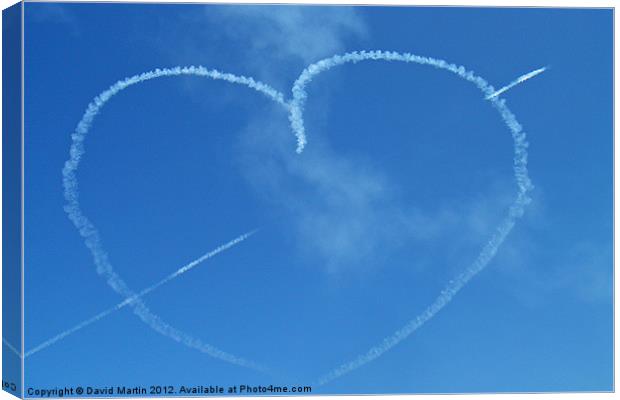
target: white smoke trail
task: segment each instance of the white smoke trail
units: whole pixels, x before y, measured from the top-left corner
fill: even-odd
[[[187,272],[201,263],[232,247],[248,238],[256,232],[256,230],[244,234],[222,245],[180,268],[156,283],[144,289],[137,294],[101,312],[90,318],[83,321],[71,328],[66,330],[47,340],[25,353],[24,357],[28,357],[54,344],[68,336],[76,332],[133,303],[138,299],[141,298],[181,275]]]
[[[94,119],[98,114],[103,106],[115,95],[130,86],[157,78],[169,76],[192,75],[214,79],[247,86],[265,95],[272,100],[288,109],[288,104],[284,101],[284,97],[280,92],[265,84],[248,77],[235,75],[214,70],[209,70],[201,66],[197,66],[157,69],[124,79],[117,82],[94,98],[87,108],[71,137],[70,157],[65,163],[63,170],[63,184],[66,203],[64,209],[84,240],[94,259],[98,274],[105,278],[109,286],[126,299],[134,298],[136,295],[115,271],[105,251],[98,231],[94,225],[83,213],[80,207],[79,200],[78,182],[76,174],[80,161],[85,152],[84,142]],[[211,356],[234,364],[262,371],[267,370],[255,363],[225,352],[171,326],[150,311],[146,305],[140,298],[136,298],[131,304],[136,315],[154,330],[186,346],[194,348]]]
[[[128,298],[117,307],[121,308],[126,305],[134,302],[136,298],[142,297],[183,274],[187,272],[201,263],[230,248],[242,242],[257,232],[257,230],[253,230],[242,235],[228,242],[205,254],[199,258],[187,264],[158,282],[144,289],[137,294],[135,298]]]
[[[519,77],[507,85],[498,90],[490,95],[488,95],[485,99],[489,100],[500,95],[501,94],[509,90],[515,86],[528,80],[547,70],[548,67],[543,67],[523,75]]]
[[[2,340],[3,344],[10,350],[20,358],[22,358],[21,352],[3,337]]]
[[[323,385],[372,361],[380,356],[409,336],[434,316],[477,274],[486,267],[512,229],[518,218],[522,216],[526,205],[531,201],[528,194],[533,188],[527,172],[527,143],[525,134],[515,117],[505,104],[504,100],[499,100],[492,95],[496,93],[493,87],[480,77],[460,66],[438,59],[418,56],[413,54],[382,51],[361,51],[337,55],[320,61],[307,67],[296,80],[292,88],[293,98],[289,110],[289,119],[293,130],[297,138],[297,153],[302,152],[306,143],[303,112],[307,95],[305,88],[314,76],[340,65],[370,60],[407,62],[431,66],[451,72],[475,85],[492,102],[511,132],[514,145],[514,160],[513,168],[518,187],[518,193],[505,218],[472,264],[463,272],[447,284],[430,306],[423,312],[381,342],[353,360],[343,364],[319,378],[318,385]],[[539,73],[535,71],[520,78],[523,81]]]

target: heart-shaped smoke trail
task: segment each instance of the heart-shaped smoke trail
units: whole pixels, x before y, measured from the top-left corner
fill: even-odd
[[[518,188],[518,193],[506,216],[472,264],[447,284],[436,299],[424,311],[391,335],[354,359],[341,365],[319,378],[318,385],[323,385],[372,361],[380,356],[409,336],[437,314],[473,277],[486,267],[512,229],[518,218],[522,216],[526,205],[531,201],[527,193],[533,188],[529,178],[527,168],[527,140],[521,126],[503,101],[497,98],[498,92],[482,78],[460,66],[438,59],[423,57],[408,53],[401,53],[386,51],[361,51],[337,55],[322,60],[308,66],[297,79],[292,88],[293,98],[290,109],[289,120],[298,142],[297,152],[301,154],[306,143],[306,139],[303,115],[304,106],[307,98],[306,86],[317,75],[340,65],[368,61],[393,61],[426,65],[449,71],[474,84],[495,107],[508,127],[512,135],[514,144],[514,172]],[[544,71],[540,69],[521,77],[503,89],[508,90],[512,87]]]
[[[83,237],[94,258],[98,273],[103,276],[114,290],[125,297],[124,301],[60,334],[27,353],[29,355],[46,347],[115,311],[128,305],[134,306],[134,313],[155,330],[177,341],[215,357],[234,364],[265,371],[264,367],[222,351],[172,327],[148,310],[141,297],[182,274],[208,258],[235,245],[251,234],[246,234],[222,246],[181,268],[157,283],[136,294],[131,291],[113,269],[102,246],[98,231],[83,214],[79,206],[76,173],[80,160],[84,153],[84,140],[96,116],[107,101],[120,91],[132,85],[152,79],[167,76],[194,75],[218,79],[247,86],[262,93],[288,110],[291,126],[297,138],[297,152],[301,154],[306,144],[303,111],[307,95],[305,88],[314,76],[340,65],[370,60],[407,62],[428,65],[449,71],[476,85],[497,110],[511,132],[514,143],[514,170],[518,188],[518,193],[505,218],[472,264],[464,271],[448,283],[435,300],[426,310],[381,342],[353,360],[343,364],[324,375],[317,382],[322,385],[358,368],[377,358],[406,338],[435,315],[478,273],[487,266],[523,212],[530,199],[527,193],[533,189],[527,171],[527,140],[521,126],[503,100],[497,98],[500,94],[542,72],[543,68],[524,75],[497,91],[482,78],[464,68],[439,59],[384,51],[362,51],[337,55],[320,61],[307,67],[297,79],[292,89],[293,99],[287,103],[282,94],[269,86],[251,78],[224,73],[202,67],[178,67],[170,69],[159,69],[121,80],[96,97],[88,107],[72,138],[70,157],[63,170],[63,182],[67,203],[65,210]]]
[[[76,173],[81,159],[85,152],[84,141],[91,127],[93,121],[104,105],[115,95],[130,86],[153,79],[168,76],[193,75],[247,86],[263,94],[280,105],[287,107],[282,94],[268,85],[247,77],[230,74],[204,68],[191,66],[159,69],[124,79],[119,81],[100,94],[89,104],[72,137],[70,156],[63,169],[63,179],[64,195],[67,203],[64,208],[69,217],[82,236],[94,259],[98,274],[105,278],[111,288],[126,299],[132,299],[130,303],[136,315],[154,330],[176,341],[214,357],[231,363],[265,372],[266,368],[256,363],[225,352],[221,350],[171,326],[155,314],[150,311],[139,295],[133,292],[115,271],[103,247],[99,232],[90,220],[83,214],[79,202],[78,183]]]

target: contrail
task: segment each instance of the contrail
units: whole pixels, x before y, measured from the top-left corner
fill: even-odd
[[[22,358],[21,352],[15,347],[10,343],[3,337],[2,340],[3,344],[10,350],[20,358]]]
[[[446,285],[439,295],[424,311],[391,335],[351,361],[342,364],[319,378],[317,384],[323,385],[376,359],[405,339],[436,315],[471,279],[486,267],[516,223],[517,219],[521,217],[527,204],[531,201],[527,193],[533,189],[527,170],[527,146],[526,135],[521,126],[506,105],[504,100],[497,99],[494,88],[482,78],[460,66],[438,59],[418,56],[413,54],[384,51],[361,51],[343,54],[324,59],[307,67],[296,80],[292,88],[293,98],[290,104],[289,113],[290,124],[297,138],[297,153],[302,152],[306,143],[303,112],[307,95],[305,88],[314,76],[340,65],[370,60],[387,61],[395,61],[428,65],[454,73],[458,76],[474,84],[493,105],[511,132],[514,145],[513,169],[518,188],[518,193],[506,216],[472,264],[464,271]],[[537,70],[520,78],[521,82],[541,72]]]
[[[523,75],[519,77],[513,81],[509,84],[498,90],[485,98],[487,100],[489,100],[500,95],[501,94],[509,90],[515,86],[526,81],[543,72],[547,70],[547,67],[543,67]]]
[[[90,318],[83,321],[71,328],[66,330],[47,340],[25,353],[24,358],[28,357],[52,345],[87,326],[102,319],[107,316],[133,303],[138,299],[141,298],[188,271],[203,262],[243,241],[252,235],[257,231],[255,230],[244,234],[222,245],[180,268],[156,283],[144,289],[137,294],[101,312]]]
[[[71,137],[70,157],[65,163],[62,173],[63,177],[64,196],[66,201],[64,209],[84,240],[94,260],[98,274],[103,277],[111,288],[126,299],[133,299],[136,295],[115,271],[103,246],[100,234],[94,225],[83,213],[80,206],[77,173],[78,166],[85,152],[84,142],[95,118],[110,99],[121,91],[133,85],[157,78],[169,76],[194,75],[246,86],[263,94],[288,110],[288,104],[281,93],[269,86],[252,78],[207,69],[201,66],[157,69],[120,80],[95,97],[88,106]],[[235,364],[265,372],[265,368],[253,362],[225,352],[169,325],[158,316],[151,312],[141,298],[136,298],[131,303],[134,313],[145,323],[156,331],[186,346],[196,349],[213,357]]]

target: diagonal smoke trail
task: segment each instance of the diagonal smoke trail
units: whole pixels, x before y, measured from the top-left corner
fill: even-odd
[[[487,96],[485,99],[489,100],[500,95],[501,94],[509,90],[515,86],[528,80],[546,71],[548,67],[543,67],[523,75],[519,77],[507,85],[503,87],[495,92]]]
[[[135,298],[129,298],[122,302],[122,307],[135,301],[136,298],[142,297],[190,270],[205,261],[224,251],[229,249],[245,240],[257,232],[257,230],[253,230],[242,235],[228,242],[205,254],[199,258],[187,264],[158,282],[144,289],[135,296]]]
[[[24,358],[28,357],[54,344],[68,336],[84,328],[125,307],[134,303],[137,299],[141,298],[188,271],[205,261],[226,250],[238,244],[253,235],[256,230],[244,234],[222,245],[180,268],[156,283],[144,289],[137,294],[101,312],[90,318],[83,321],[71,328],[66,330],[47,340],[25,353]]]
[[[3,344],[10,350],[20,358],[22,358],[21,352],[3,337],[2,340]]]
[[[377,345],[372,347],[368,351],[330,371],[318,379],[318,385],[323,385],[376,359],[408,337],[444,308],[463,287],[476,275],[486,267],[516,223],[517,219],[521,217],[527,204],[531,201],[527,193],[533,189],[527,170],[527,146],[526,135],[516,118],[502,100],[497,99],[494,88],[482,78],[460,66],[438,59],[410,54],[385,51],[361,51],[343,54],[324,59],[307,67],[296,80],[292,89],[293,97],[289,109],[289,118],[291,126],[297,138],[297,152],[301,154],[306,143],[303,112],[307,96],[305,88],[312,80],[314,76],[340,65],[372,60],[379,61],[395,61],[427,65],[451,72],[475,85],[493,105],[511,132],[514,145],[513,169],[518,188],[517,196],[510,208],[508,214],[500,224],[475,260],[467,269],[446,285],[439,295],[424,311]],[[526,80],[542,72],[538,70],[517,79]]]
[[[98,274],[105,278],[111,288],[126,299],[132,298],[136,295],[115,271],[104,249],[100,235],[93,223],[83,214],[79,202],[78,180],[76,175],[79,164],[85,152],[84,142],[94,120],[104,105],[115,95],[130,86],[153,79],[170,76],[192,75],[225,81],[246,86],[266,95],[270,99],[288,109],[288,103],[284,102],[284,97],[280,92],[265,84],[248,77],[235,75],[205,68],[201,66],[195,66],[157,69],[120,80],[94,98],[87,108],[71,137],[70,157],[65,163],[62,173],[63,177],[64,196],[66,201],[65,211],[83,238],[94,259]],[[149,310],[145,303],[140,298],[136,298],[131,304],[134,312],[141,320],[157,332],[189,347],[195,349],[214,357],[234,364],[265,372],[265,368],[253,362],[225,352],[221,350],[171,326]]]

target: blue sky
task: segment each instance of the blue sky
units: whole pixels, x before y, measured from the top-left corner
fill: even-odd
[[[474,86],[446,72],[419,65],[362,63],[333,69],[311,81],[306,109],[307,149],[300,156],[284,110],[256,92],[237,85],[195,77],[162,78],[127,89],[112,99],[95,121],[86,141],[86,154],[78,172],[82,209],[97,227],[114,268],[132,289],[140,290],[215,247],[257,227],[258,233],[144,298],[152,310],[173,326],[221,349],[271,367],[274,377],[226,363],[188,348],[154,332],[126,308],[26,359],[26,386],[152,384],[307,384],[378,343],[430,304],[445,284],[473,261],[507,211],[516,192],[512,166],[512,142],[508,129]],[[198,65],[257,78],[289,96],[292,83],[307,64],[340,52],[367,49],[406,51],[462,64],[499,87],[536,68],[549,65],[551,70],[505,93],[507,103],[528,132],[530,175],[534,183],[533,202],[492,261],[445,309],[405,341],[375,361],[319,388],[316,393],[371,393],[612,390],[612,12],[608,10],[548,9],[273,7],[119,4],[27,4],[25,24],[26,267],[25,350],[123,300],[98,276],[90,253],[63,210],[62,171],[75,127],[90,99],[119,79],[159,67]]]

